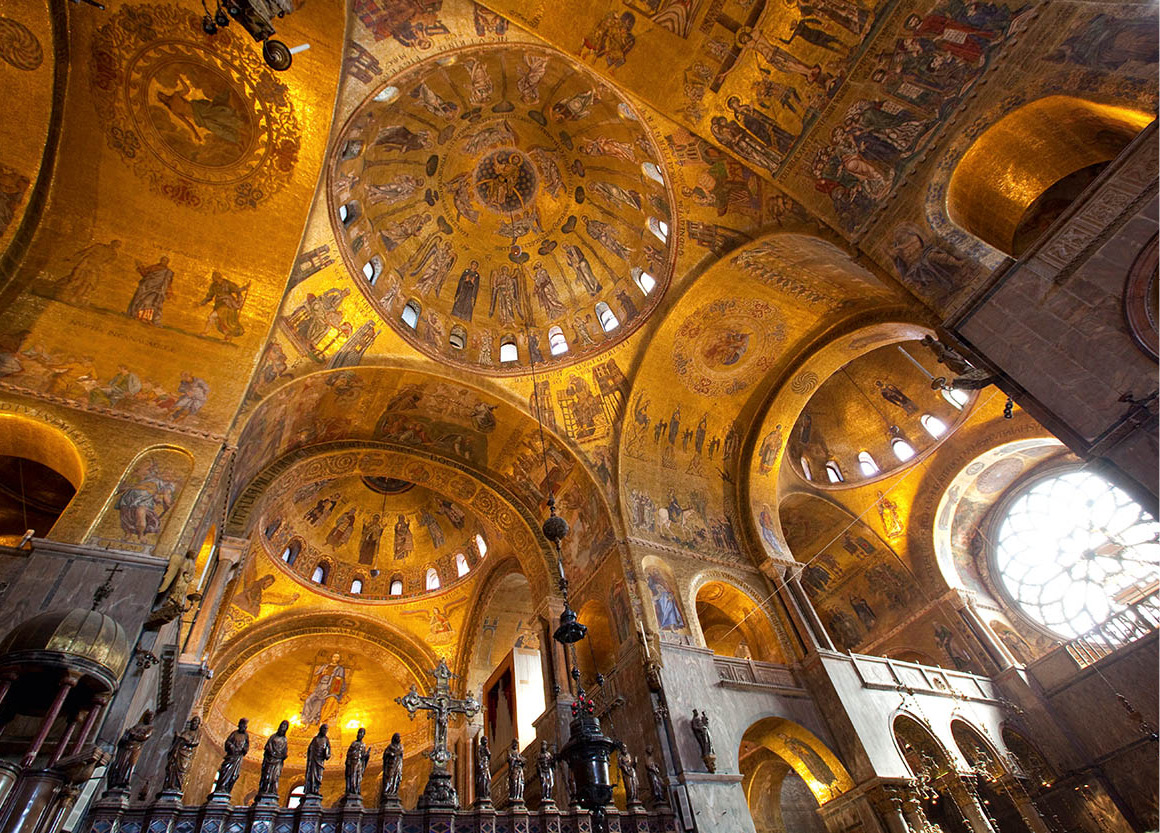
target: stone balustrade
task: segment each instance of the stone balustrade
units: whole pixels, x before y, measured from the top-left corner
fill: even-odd
[[[714,655],[713,661],[722,685],[740,688],[754,687],[763,689],[796,690],[803,689],[790,667],[783,665],[718,655]]]
[[[854,669],[864,688],[897,690],[904,689],[911,693],[960,698],[988,703],[997,703],[1001,699],[991,678],[969,673],[868,655],[850,654]]]

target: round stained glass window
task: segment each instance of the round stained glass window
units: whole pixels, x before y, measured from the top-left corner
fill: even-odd
[[[1002,585],[1026,615],[1066,638],[1082,635],[1126,606],[1115,597],[1128,598],[1128,588],[1145,586],[1160,577],[1160,524],[1126,493],[1095,474],[1075,469],[1040,479],[1025,487],[1010,503],[998,527],[994,557]]]

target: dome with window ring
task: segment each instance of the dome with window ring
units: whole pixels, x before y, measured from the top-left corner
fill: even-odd
[[[367,601],[395,601],[442,591],[475,575],[475,570],[500,536],[466,504],[408,480],[385,477],[355,475],[314,481],[285,494],[265,511],[259,532],[268,556],[283,570],[315,592]]]
[[[655,140],[630,104],[588,70],[557,51],[520,44],[471,48],[413,66],[372,94],[345,125],[327,170],[330,215],[345,261],[366,298],[394,331],[427,356],[477,372],[508,376],[528,372],[532,364],[557,368],[599,354],[634,332],[658,304],[668,284],[674,258],[668,185]]]

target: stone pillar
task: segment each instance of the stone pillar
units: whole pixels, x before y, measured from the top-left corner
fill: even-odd
[[[951,773],[938,780],[937,785],[944,787],[960,811],[973,833],[998,833],[992,824],[979,799],[974,784],[974,776]]]
[[[891,786],[883,786],[875,790],[868,795],[869,800],[877,813],[885,823],[890,833],[911,833],[911,829],[908,825],[903,813],[903,804],[904,800],[898,788]]]
[[[56,695],[45,716],[38,732],[21,762],[22,766],[27,767],[31,766],[38,754],[63,706],[65,700],[79,681],[79,676],[69,671],[62,680]]]
[[[971,599],[965,596],[964,591],[956,591],[955,596],[955,606],[960,616],[970,631],[980,643],[985,652],[1001,673],[1016,666],[1017,661],[1004,644],[998,639],[976,611]]]
[[[782,594],[792,614],[796,613],[802,621],[804,634],[813,641],[812,648],[830,651],[837,651],[800,582],[800,568],[788,568],[784,585],[786,591]]]
[[[1029,794],[1016,777],[1009,774],[1003,777],[997,784],[1009,798],[1020,814],[1021,818],[1032,833],[1054,833],[1044,820]]]
[[[204,592],[195,620],[187,638],[180,661],[184,663],[199,664],[202,660],[208,638],[227,584],[246,553],[249,543],[248,539],[229,537],[223,537],[217,550],[215,565]]]

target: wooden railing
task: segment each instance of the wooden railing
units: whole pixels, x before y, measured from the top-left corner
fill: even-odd
[[[1112,616],[1091,630],[1067,643],[1066,648],[1069,654],[1081,668],[1091,665],[1122,647],[1128,645],[1160,628],[1160,594],[1153,593]]]

